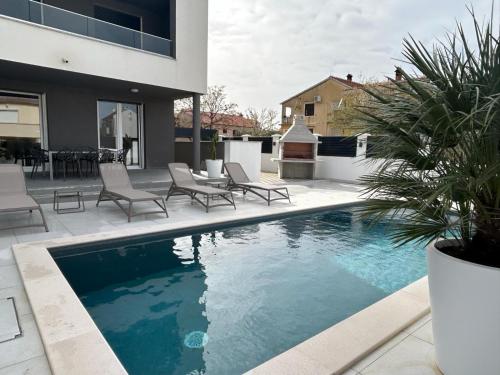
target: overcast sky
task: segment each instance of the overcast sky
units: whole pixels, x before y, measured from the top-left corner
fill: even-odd
[[[279,103],[298,92],[320,81],[331,74],[343,77],[351,72],[356,80],[379,79],[393,75],[394,66],[401,57],[402,39],[410,33],[418,39],[430,45],[436,37],[442,37],[446,30],[454,29],[455,20],[460,20],[470,29],[471,23],[465,5],[473,3],[476,13],[482,16],[490,14],[491,0],[254,0],[209,0],[208,85],[224,85],[231,100],[237,103],[242,112],[249,107],[279,109]]]

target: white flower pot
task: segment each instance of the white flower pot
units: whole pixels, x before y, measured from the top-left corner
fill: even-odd
[[[214,160],[208,159],[204,162],[206,162],[207,172],[209,178],[220,178],[221,176],[222,167],[223,163],[223,160],[219,159]]]
[[[430,244],[427,249],[428,261],[428,272],[433,328],[437,364],[445,375],[493,375],[500,374],[500,269],[481,265],[461,260],[443,253]]]

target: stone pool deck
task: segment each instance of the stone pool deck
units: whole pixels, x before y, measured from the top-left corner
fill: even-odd
[[[349,370],[342,375],[443,375],[437,367],[435,362],[431,315],[427,314],[412,325],[405,329],[390,340],[357,363]]]
[[[273,202],[270,208],[261,200],[250,195],[246,197],[236,193],[236,203],[238,207],[236,211],[229,207],[219,207],[206,214],[202,208],[197,205],[192,205],[186,197],[173,197],[167,204],[170,218],[165,218],[160,215],[138,216],[128,223],[125,215],[110,201],[96,208],[93,200],[87,202],[87,212],[62,215],[54,214],[51,204],[43,204],[43,208],[49,224],[50,232],[46,233],[40,228],[32,228],[0,231],[0,298],[15,297],[23,335],[11,341],[0,343],[0,375],[13,374],[51,374],[51,369],[48,363],[43,344],[11,249],[12,245],[36,241],[48,241],[54,239],[108,232],[128,233],[127,229],[140,230],[144,228],[151,230],[158,228],[165,229],[183,226],[188,226],[194,222],[209,224],[215,221],[234,220],[240,217],[286,213],[301,210],[359,201],[359,188],[353,185],[319,180],[315,181],[277,181],[288,186],[292,197],[292,205],[284,201]],[[423,345],[433,345],[415,335],[401,333],[385,345],[361,362],[359,366],[354,366],[349,375],[360,374],[427,374],[427,372],[401,372],[397,369],[389,373],[385,367],[376,366],[378,363],[391,362],[383,365],[390,369],[390,364],[405,359],[411,363],[413,358],[418,359]],[[27,220],[40,220],[35,212],[31,218],[25,214],[0,215],[0,227],[20,223]],[[265,181],[273,180],[272,176],[264,176]],[[421,340],[416,344],[413,339]],[[396,350],[400,345],[402,349]]]

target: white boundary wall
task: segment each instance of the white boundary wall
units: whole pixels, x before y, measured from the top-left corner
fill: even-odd
[[[256,182],[260,181],[261,167],[261,155],[262,142],[252,141],[241,141],[229,140],[224,142],[224,162],[236,162],[240,163],[251,181]]]
[[[277,162],[270,160],[274,157],[273,154],[262,154],[261,157],[261,171],[264,172],[274,173],[278,173],[278,162]]]
[[[357,183],[359,178],[364,175],[371,173],[381,164],[382,160],[372,159],[367,159],[363,156],[357,157],[347,157],[325,156],[318,156],[318,162],[316,168],[316,173],[315,178],[320,179],[330,179],[344,182]]]

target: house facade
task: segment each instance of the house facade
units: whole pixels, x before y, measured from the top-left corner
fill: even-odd
[[[219,136],[231,137],[240,136],[251,132],[255,129],[255,125],[254,121],[246,117],[242,114],[211,114],[207,112],[201,112],[201,126],[206,129],[209,128],[216,130]],[[186,128],[192,127],[193,121],[193,115],[192,110],[182,110],[176,115],[177,127]]]
[[[4,0],[0,3],[0,115],[0,149],[4,151],[4,159],[13,158],[14,150],[30,147],[39,147],[52,151],[85,147],[119,149],[127,142],[131,145],[134,157],[129,163],[136,168],[153,168],[164,167],[174,159],[175,137],[174,100],[192,96],[195,104],[194,111],[199,113],[199,97],[207,91],[207,45],[208,5],[206,0]],[[199,131],[199,116],[194,115],[195,127]]]
[[[286,132],[291,126],[295,115],[300,115],[304,116],[305,122],[311,132],[325,136],[349,136],[356,133],[356,127],[343,120],[342,112],[349,104],[351,98],[356,95],[360,94],[363,85],[352,80],[352,75],[349,74],[345,79],[333,76],[331,76],[320,82],[295,95],[281,103],[282,109],[281,133]]]

